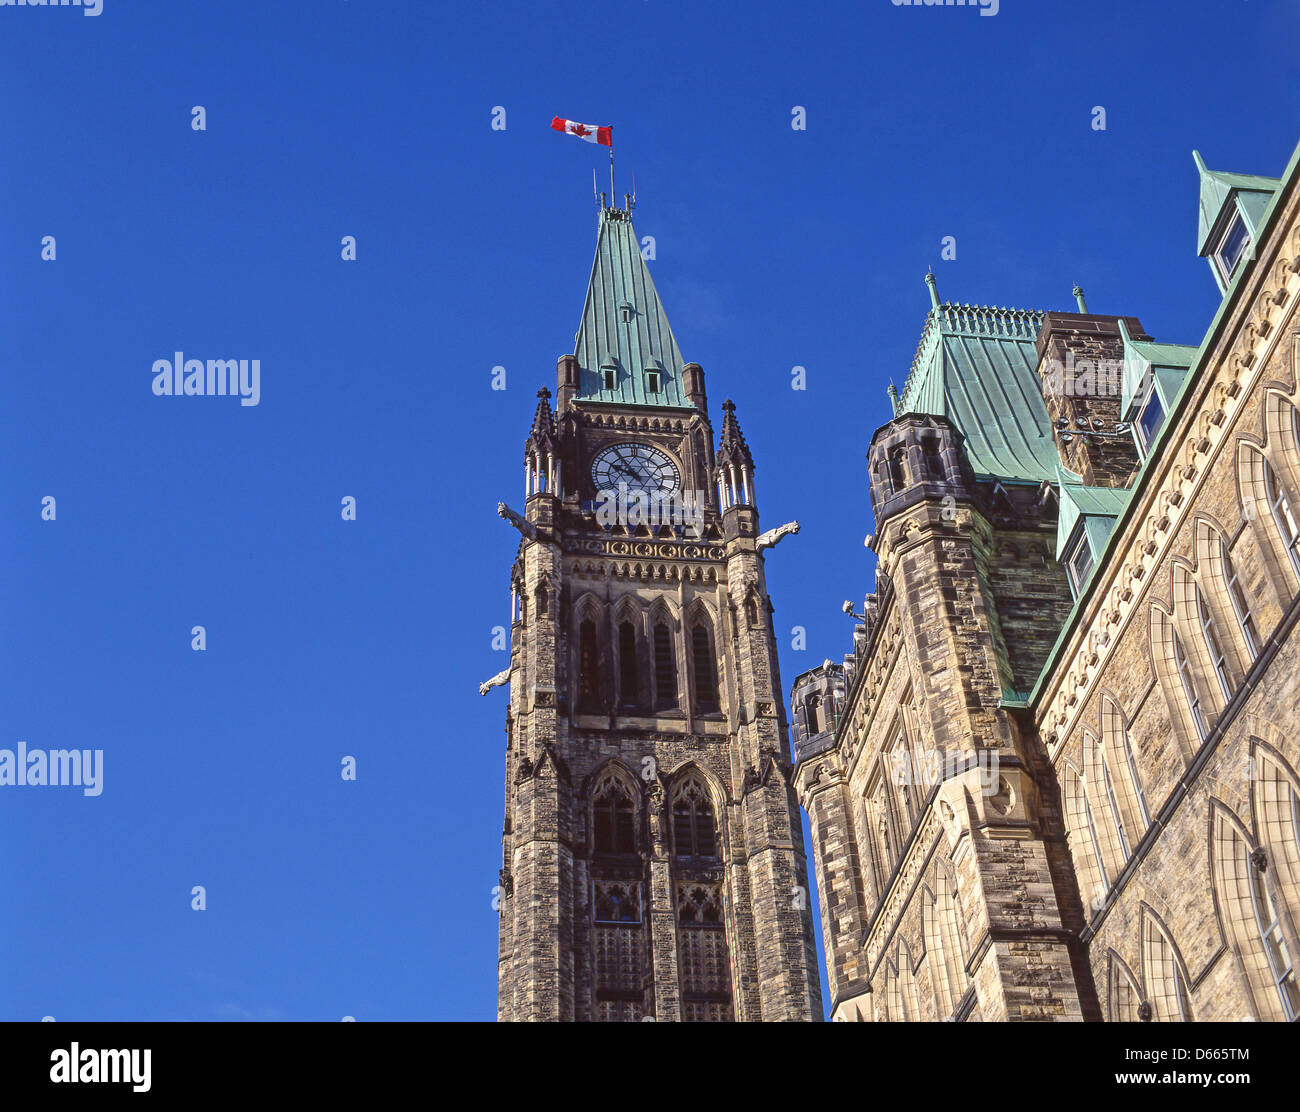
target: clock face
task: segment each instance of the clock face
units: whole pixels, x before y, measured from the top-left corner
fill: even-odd
[[[649,445],[632,443],[620,443],[605,448],[595,456],[592,465],[593,482],[597,490],[617,490],[620,483],[625,484],[629,492],[643,491],[647,493],[674,493],[680,488],[680,474],[676,465],[666,453]]]

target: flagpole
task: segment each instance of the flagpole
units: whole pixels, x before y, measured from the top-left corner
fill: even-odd
[[[616,207],[616,196],[614,188],[614,150],[612,142],[612,128],[611,131],[610,154],[610,181],[611,185],[610,192],[610,203],[611,207]]]

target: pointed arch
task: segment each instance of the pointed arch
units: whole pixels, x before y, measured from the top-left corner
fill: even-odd
[[[715,859],[721,857],[720,816],[720,795],[702,770],[696,764],[689,764],[673,775],[669,796],[674,856],[679,859]]]
[[[570,673],[573,677],[573,701],[578,713],[600,713],[606,708],[604,664],[605,654],[605,606],[593,593],[586,592],[577,599],[572,607],[573,633],[571,641]]]
[[[1275,886],[1287,905],[1284,909],[1293,924],[1299,927],[1300,910],[1294,901],[1300,898],[1300,779],[1295,770],[1276,748],[1257,737],[1251,737],[1251,766],[1252,814],[1260,842],[1268,856],[1268,870],[1276,877]]]
[[[716,713],[721,708],[716,627],[706,604],[697,598],[688,610],[686,623],[687,629],[687,647],[692,705],[695,712],[701,714]]]
[[[1230,666],[1222,627],[1209,603],[1191,566],[1179,557],[1172,561],[1173,598],[1175,627],[1188,658],[1190,679],[1201,699],[1200,706],[1208,727],[1218,716],[1230,700],[1237,684],[1237,678]]]
[[[1209,727],[1185,645],[1177,630],[1172,612],[1162,603],[1153,600],[1150,608],[1149,633],[1154,670],[1166,704],[1184,763],[1188,764],[1208,733]]]
[[[1091,731],[1085,728],[1082,732],[1084,771],[1084,787],[1108,880],[1119,876],[1131,855],[1131,836],[1124,826],[1122,812],[1116,793],[1114,781],[1104,760],[1101,747]]]
[[[624,595],[613,606],[613,624],[615,632],[617,703],[620,709],[635,711],[644,705],[644,686],[642,678],[646,675],[643,631],[644,615],[641,605],[634,596]]]
[[[893,958],[888,958],[885,963],[877,1003],[877,1021],[890,1022],[900,1020],[902,1013],[902,1006],[899,994],[899,983],[898,972]]]
[[[1142,963],[1144,983],[1147,989],[1147,999],[1151,1006],[1153,1020],[1165,1022],[1184,1022],[1193,1020],[1190,1002],[1190,981],[1182,955],[1165,925],[1145,902],[1141,908]]]
[[[1286,608],[1300,584],[1300,510],[1294,492],[1276,472],[1260,445],[1242,437],[1238,442],[1238,488],[1244,516],[1251,526],[1281,605]]]
[[[927,885],[922,888],[922,925],[932,983],[934,987],[938,1013],[942,1017],[951,1016],[969,987],[969,979],[965,972],[965,961],[957,910],[949,877],[943,868],[936,869],[934,891]]]
[[[1104,759],[1120,805],[1122,819],[1130,840],[1130,848],[1135,849],[1150,825],[1151,817],[1142,778],[1129,736],[1125,716],[1116,699],[1108,693],[1102,693],[1100,700],[1101,734]]]
[[[1063,760],[1061,767],[1067,840],[1074,862],[1077,880],[1085,906],[1085,916],[1090,917],[1100,906],[1109,888],[1102,861],[1101,845],[1081,774],[1076,766],[1068,760]]]
[[[637,779],[617,760],[611,759],[593,773],[587,790],[592,836],[590,844],[595,854],[634,854],[637,850],[641,795]]]
[[[674,886],[677,900],[677,941],[683,1020],[720,1021],[733,1018],[730,928],[728,919],[726,886],[717,861],[722,857],[721,808],[724,799],[715,781],[697,765],[690,762],[676,770],[669,780],[668,797],[671,820]]]
[[[1198,576],[1221,620],[1221,628],[1230,631],[1229,636],[1241,676],[1249,671],[1262,646],[1250,596],[1233,557],[1225,532],[1203,515],[1198,515],[1195,528],[1195,547]]]
[[[1141,991],[1137,981],[1128,966],[1114,950],[1109,950],[1108,955],[1108,989],[1107,993],[1108,1009],[1107,1020],[1113,1022],[1135,1022],[1139,1020],[1139,1008],[1142,1001]]]
[[[898,996],[902,1013],[900,1017],[903,1021],[916,1022],[923,1019],[916,983],[915,970],[910,949],[905,940],[900,940],[898,946]]]
[[[1300,413],[1290,398],[1275,386],[1265,391],[1262,409],[1262,414],[1265,436],[1266,452],[1269,462],[1291,491],[1300,490]]]
[[[1241,820],[1223,802],[1212,798],[1210,817],[1210,868],[1219,923],[1249,987],[1253,1005],[1261,1019],[1285,1021],[1300,1015],[1300,991],[1297,987],[1292,953],[1264,872],[1254,858],[1255,843]]]
[[[679,690],[677,663],[679,656],[676,648],[680,623],[673,609],[661,595],[650,607],[648,613],[648,623],[650,632],[649,659],[652,675],[651,680],[652,706],[655,711],[672,711],[680,709]]]

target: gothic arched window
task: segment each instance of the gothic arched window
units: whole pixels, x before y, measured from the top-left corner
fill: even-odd
[[[1197,693],[1188,657],[1177,631],[1170,625],[1170,632],[1174,662],[1192,721],[1199,739],[1204,741],[1208,733],[1208,727],[1200,699]]]
[[[579,710],[588,712],[597,710],[599,706],[599,664],[596,628],[594,620],[587,618],[580,623],[579,632],[579,693],[578,698]]]
[[[635,628],[630,620],[625,620],[620,623],[618,630],[620,703],[624,706],[635,706],[638,702],[638,681],[637,642]]]
[[[630,854],[635,852],[635,807],[630,791],[616,775],[610,773],[603,777],[597,784],[593,792],[593,847],[596,853]]]
[[[653,641],[656,702],[658,709],[677,707],[677,688],[671,630],[665,621],[660,621],[654,626]]]
[[[1232,699],[1232,684],[1227,668],[1226,655],[1213,618],[1203,593],[1198,586],[1195,591],[1198,623],[1200,627],[1212,665],[1226,703]]]
[[[1264,485],[1270,509],[1281,536],[1294,570],[1300,576],[1300,521],[1297,517],[1295,508],[1289,493],[1279,480],[1272,466],[1265,459],[1263,463]]]
[[[691,644],[696,710],[701,713],[717,712],[718,708],[718,698],[717,675],[712,648],[712,640],[707,619],[700,615],[691,628]]]
[[[1238,573],[1229,553],[1226,541],[1220,538],[1220,550],[1223,575],[1236,617],[1252,661],[1259,655],[1260,639],[1250,606]]]
[[[692,775],[682,782],[674,792],[672,810],[675,853],[677,857],[703,857],[712,858],[717,856],[717,836],[714,812],[707,788],[698,776]]]

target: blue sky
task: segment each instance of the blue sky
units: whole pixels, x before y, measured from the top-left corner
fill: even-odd
[[[923,275],[933,265],[945,300],[1067,309],[1077,280],[1095,312],[1135,314],[1157,339],[1197,344],[1216,307],[1215,283],[1195,251],[1197,146],[1212,168],[1278,175],[1300,135],[1300,9],[1290,0],[1056,3],[1002,0],[997,15],[890,4],[590,4],[104,0],[104,13],[0,7],[0,355],[5,397],[0,409],[0,747],[103,749],[104,791],[0,787],[0,1019],[487,1019],[495,1015],[496,916],[490,904],[500,858],[505,691],[479,697],[476,684],[506,666],[490,637],[509,617],[508,571],[518,537],[493,512],[499,498],[522,508],[522,446],[538,390],[573,343],[594,246],[591,168],[607,181],[606,152],[548,130],[553,114],[614,127],[621,193],[637,175],[637,233],[656,237],[654,275],[685,357],[704,365],[712,406],[732,396],[755,456],[762,521],[803,523],[767,560],[784,680],[847,649],[851,626],[838,607],[871,587],[865,447],[886,414],[885,385],[904,381],[928,304]],[[151,364],[180,350],[189,357],[260,359],[261,402],[153,396]],[[807,651],[790,650],[791,627],[807,627]],[[342,236],[357,237],[357,261],[340,260]],[[794,365],[807,368],[807,391],[789,389]],[[207,131],[190,129],[192,106],[207,108]],[[206,652],[190,649],[192,626],[207,628]],[[357,521],[341,521],[342,497],[357,498]],[[194,885],[206,887],[207,911],[189,909]],[[343,756],[357,758],[357,781],[340,779]],[[490,389],[493,366],[506,367],[508,389]],[[41,261],[41,237],[53,235],[58,258]],[[40,520],[44,496],[56,497],[56,521]],[[941,261],[940,238],[951,235],[958,258]]]

